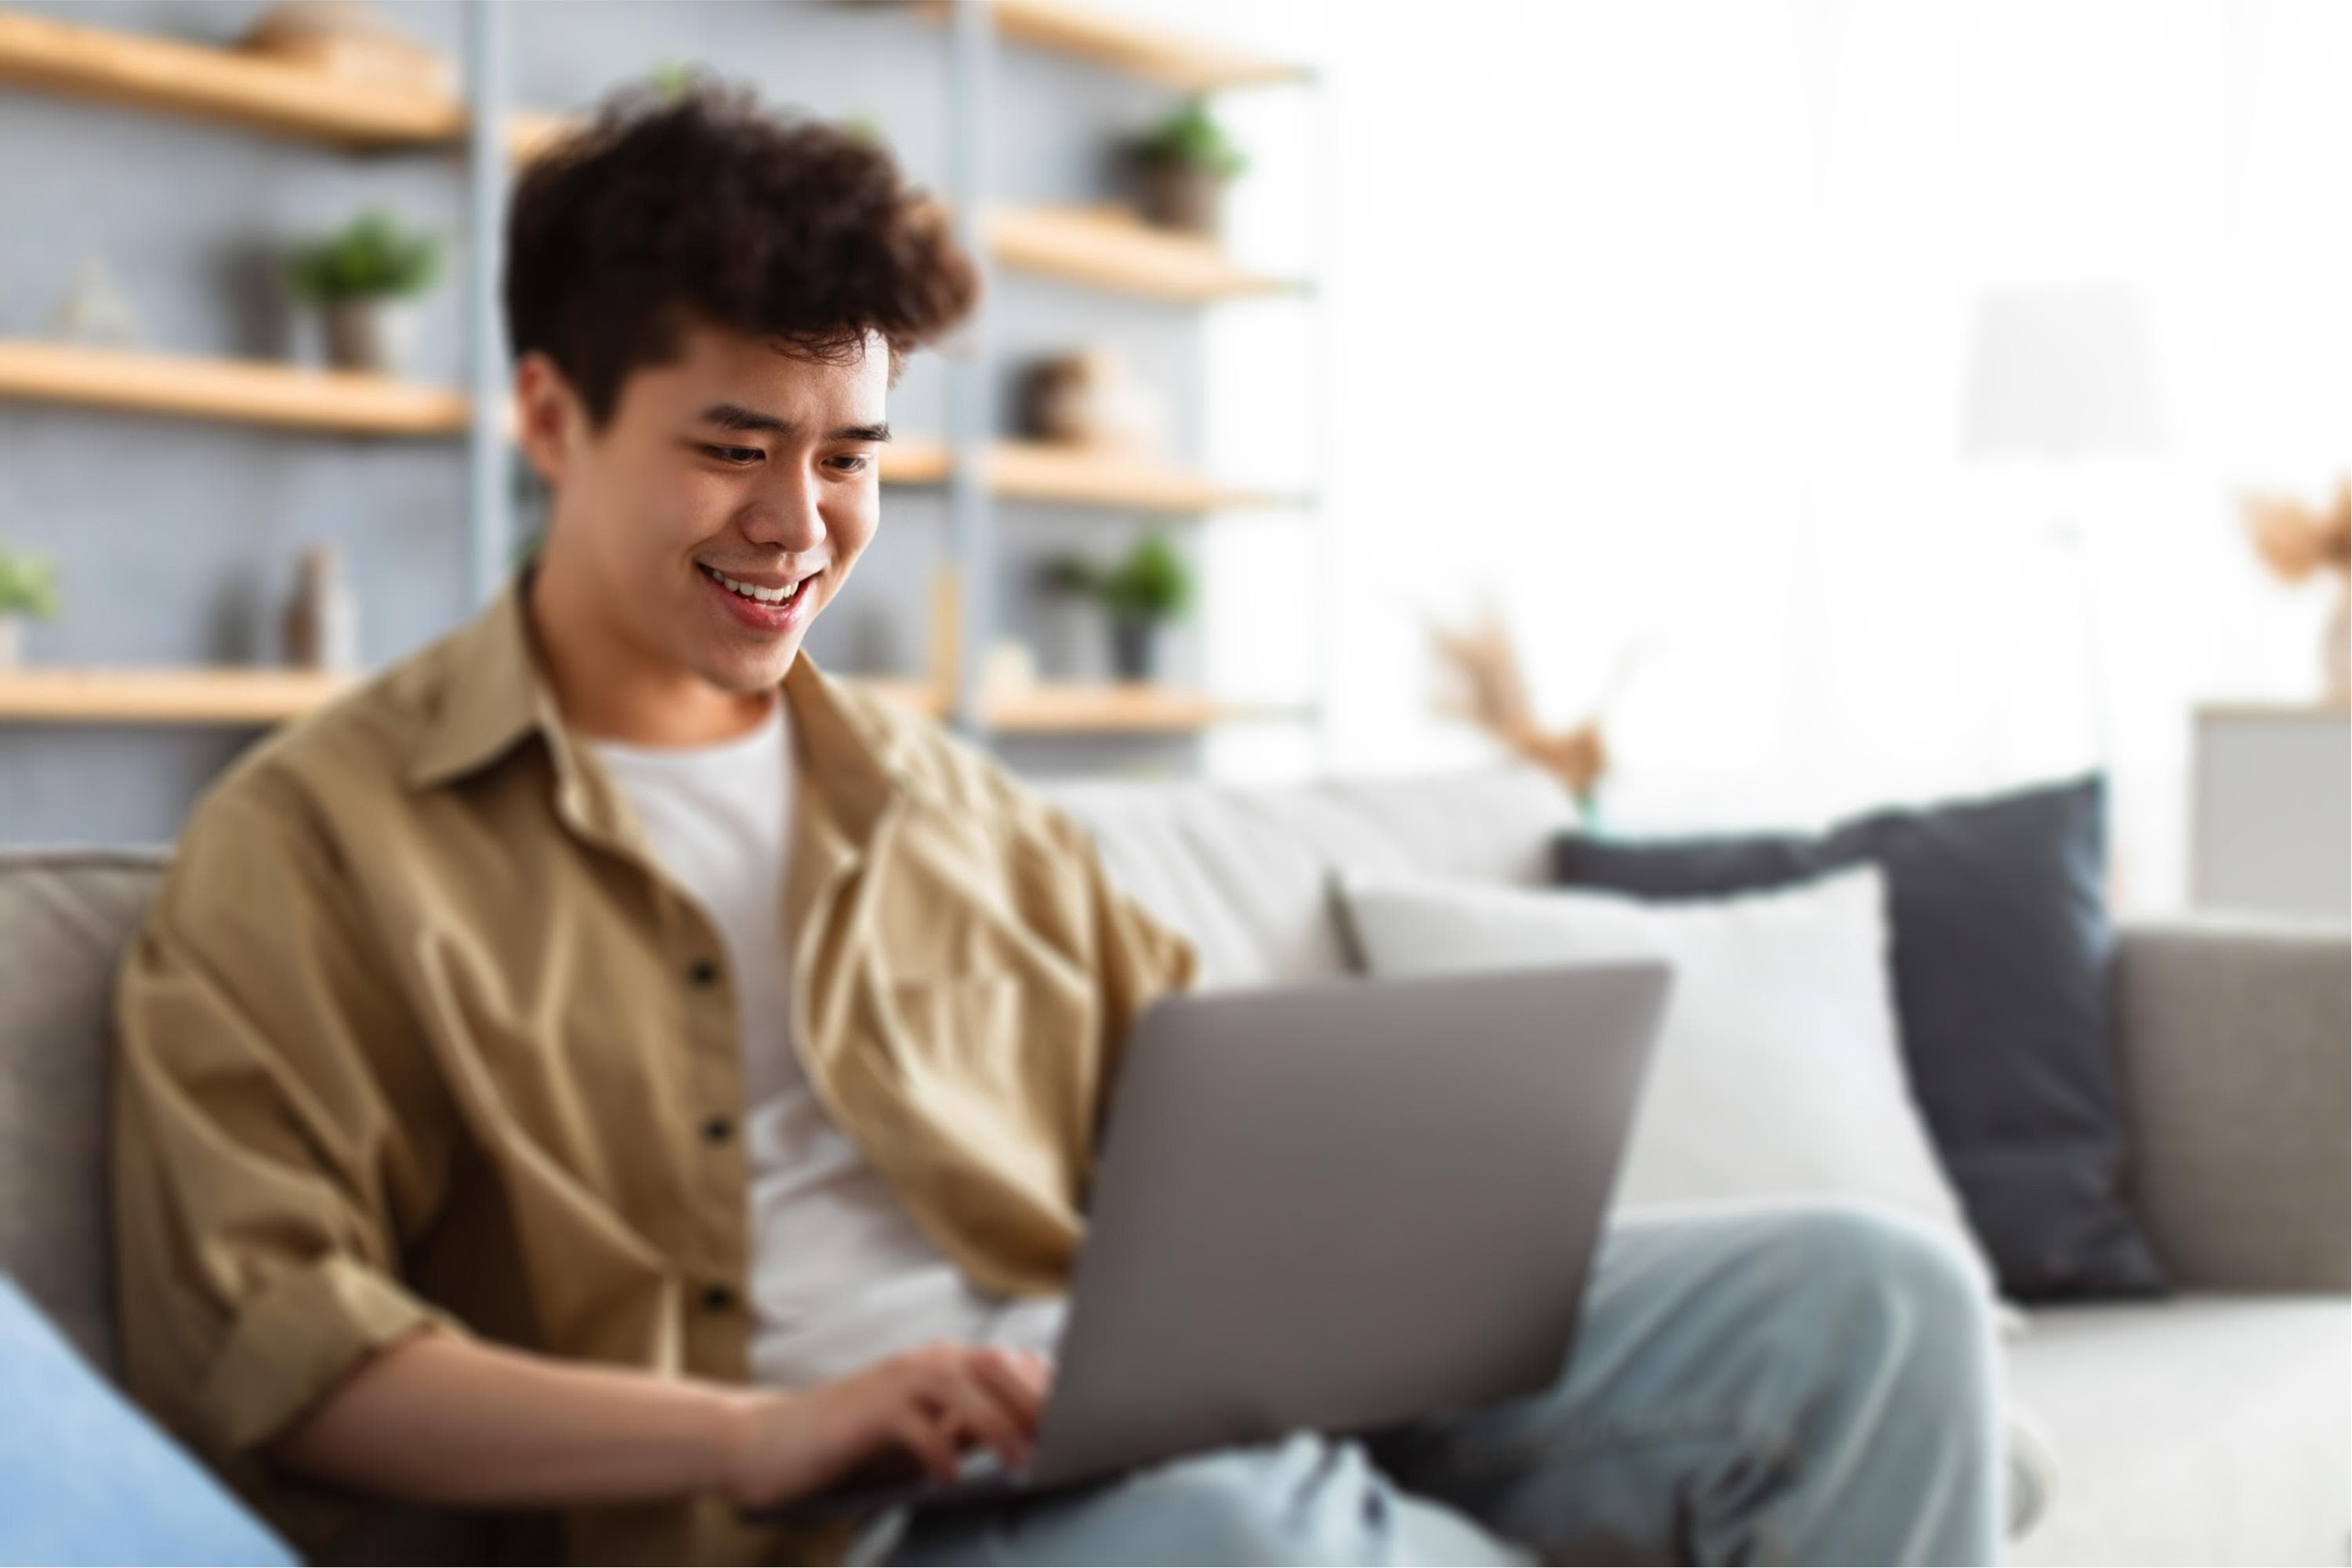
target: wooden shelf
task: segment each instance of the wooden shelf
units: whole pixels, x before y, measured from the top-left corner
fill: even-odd
[[[469,401],[463,392],[370,375],[249,361],[220,360],[70,344],[0,340],[0,399],[38,400],[208,419],[387,435],[446,436],[464,433]],[[1219,486],[1166,465],[1033,443],[1000,443],[989,452],[991,487],[998,496],[1175,513],[1284,504],[1286,497]],[[932,486],[946,483],[953,467],[948,448],[937,443],[900,442],[883,448],[880,476],[887,484]]]
[[[326,701],[345,685],[345,678],[299,670],[233,667],[210,669],[44,669],[0,671],[0,721],[265,725],[293,717]]]
[[[947,484],[952,471],[952,458],[949,447],[942,443],[901,439],[882,445],[878,461],[878,476],[882,483],[912,486],[936,486]]]
[[[1309,75],[1303,68],[1194,37],[1105,13],[1095,6],[1057,0],[992,0],[993,30],[1006,40],[1064,54],[1164,85],[1197,93],[1234,87],[1302,81]],[[936,18],[945,18],[947,6],[934,4],[926,8]]]
[[[1022,734],[1189,732],[1233,719],[1270,715],[1150,683],[1043,683],[1026,689],[990,695],[982,704],[983,719],[992,729]]]
[[[1229,298],[1275,296],[1297,291],[1298,283],[1238,267],[1213,242],[1150,226],[1126,210],[1115,207],[1018,207],[993,212],[983,227],[991,252],[999,265],[1118,292],[1171,302],[1197,304]]]
[[[0,671],[0,723],[123,724],[266,726],[295,718],[331,699],[352,678],[292,669],[253,667],[180,668],[38,668]],[[928,684],[918,680],[857,680],[854,683],[935,717],[945,706]]]
[[[995,443],[987,455],[991,492],[1003,497],[1099,506],[1173,514],[1282,506],[1296,499],[1274,493],[1222,486],[1159,460],[1086,448],[1032,442]]]
[[[1147,225],[1130,209],[1115,205],[1005,207],[993,211],[983,225],[984,242],[998,266],[1122,294],[1183,305],[1298,293],[1303,281],[1254,271],[1237,265],[1213,241]],[[508,142],[519,163],[574,131],[579,121],[561,115],[517,111],[509,116]]]
[[[510,109],[505,114],[505,137],[509,156],[518,164],[527,162],[548,147],[568,136],[582,123],[577,118],[553,113]]]
[[[1238,267],[1213,241],[1146,225],[1129,209],[1109,205],[1013,207],[995,210],[983,225],[984,240],[994,261],[1002,267],[1118,293],[1181,305],[1200,305],[1226,299],[1277,297],[1302,291],[1303,282]],[[572,131],[578,121],[558,115],[519,112],[509,116],[508,141],[519,162]]]
[[[0,82],[360,148],[433,145],[461,140],[467,119],[462,105],[452,99],[374,84],[296,64],[245,55],[235,50],[5,11],[0,14]]]
[[[1295,505],[1297,497],[1276,493],[1220,486],[1162,461],[1107,451],[1034,442],[1004,441],[991,444],[985,458],[989,491],[999,497],[1082,505],[1173,515]],[[901,442],[884,448],[880,476],[886,484],[942,485],[950,478],[954,464],[948,449],[940,444]]]
[[[232,125],[357,150],[447,146],[464,141],[470,115],[460,100],[389,86],[217,47],[0,10],[0,83]],[[524,110],[509,110],[506,135],[512,156],[522,162],[572,127],[569,118]]]
[[[0,340],[0,398],[34,399],[194,417],[367,434],[421,436],[461,433],[467,423],[467,400],[462,392],[369,374],[313,369],[271,362],[163,354],[143,350],[24,340]]]
[[[268,727],[300,716],[341,692],[354,678],[292,669],[253,667],[211,668],[42,668],[0,671],[0,723]],[[984,698],[982,711],[989,727],[1015,734],[1183,733],[1234,720],[1292,716],[1288,709],[1250,707],[1151,684],[1044,683]],[[946,700],[931,684],[919,679],[852,677],[851,683],[936,719],[945,715]]]
[[[983,723],[991,729],[1012,734],[1060,735],[1192,732],[1226,721],[1297,716],[1295,709],[1237,705],[1154,684],[1041,682],[1024,688],[983,696],[980,705]],[[944,719],[950,702],[937,687],[922,680],[852,677],[853,682],[936,719]]]

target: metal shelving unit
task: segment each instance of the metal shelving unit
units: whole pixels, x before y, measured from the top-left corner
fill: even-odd
[[[566,131],[567,120],[510,104],[511,0],[472,0],[467,8],[467,90],[460,100],[361,83],[211,47],[0,10],[0,87],[58,93],[362,152],[405,149],[457,152],[470,234],[457,301],[466,325],[464,382],[448,388],[291,365],[41,342],[0,340],[0,397],[390,438],[463,438],[467,466],[467,588],[470,602],[483,602],[506,580],[513,538],[508,365],[497,295],[503,213],[513,167]],[[929,9],[948,22],[952,148],[949,183],[961,238],[986,275],[1002,267],[1078,287],[1187,305],[1300,292],[1302,284],[1243,269],[1208,242],[1152,230],[1113,211],[999,204],[989,176],[994,55],[1006,43],[1055,49],[1143,80],[1195,90],[1306,79],[1298,68],[1058,0],[951,0]],[[992,583],[999,498],[1173,516],[1297,504],[1300,497],[1226,486],[1171,463],[1110,456],[998,437],[991,392],[997,365],[985,305],[950,354],[949,427],[944,442],[902,442],[885,456],[886,484],[945,486],[950,515],[950,559],[962,585]],[[1180,689],[1124,684],[1047,683],[1027,692],[983,694],[977,680],[996,622],[991,594],[968,591],[950,621],[957,642],[950,692],[914,679],[874,683],[985,742],[992,734],[1177,733],[1241,717],[1295,716],[1296,709],[1242,708]],[[338,682],[299,671],[200,669],[17,672],[0,684],[0,721],[259,724],[289,718],[332,695]]]
[[[997,48],[1007,43],[1049,48],[1150,82],[1195,91],[1309,80],[1303,68],[1059,0],[950,0],[930,9],[950,26],[950,198],[961,241],[991,278],[1000,267],[1157,301],[1204,308],[1224,299],[1304,294],[1306,283],[1249,271],[1206,240],[1150,229],[1119,210],[1002,203],[990,177],[991,116]],[[950,365],[950,553],[964,601],[952,622],[958,643],[947,717],[962,734],[984,746],[998,735],[1180,733],[1235,720],[1311,718],[1297,706],[1247,707],[1171,688],[1049,685],[1031,694],[1018,709],[980,689],[980,668],[996,631],[997,497],[1048,499],[1179,517],[1245,507],[1293,506],[1304,498],[1223,487],[1173,469],[1116,464],[1042,445],[998,441],[990,388],[999,380],[986,293]]]

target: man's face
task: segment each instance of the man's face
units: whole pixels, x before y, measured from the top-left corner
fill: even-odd
[[[888,349],[877,336],[848,363],[823,363],[763,341],[698,325],[686,331],[676,361],[630,373],[605,429],[591,434],[577,404],[542,360],[527,361],[520,385],[533,461],[559,495],[541,570],[565,578],[567,606],[583,611],[632,663],[693,674],[718,689],[740,694],[774,686],[793,663],[808,625],[839,591],[878,524],[877,469],[889,367]]]

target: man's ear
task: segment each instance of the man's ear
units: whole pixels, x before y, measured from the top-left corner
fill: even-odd
[[[560,485],[586,434],[585,408],[578,395],[553,361],[542,351],[533,350],[523,355],[518,362],[514,377],[513,414],[517,444],[541,481],[551,489]]]

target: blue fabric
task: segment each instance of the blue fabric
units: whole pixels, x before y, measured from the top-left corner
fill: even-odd
[[[1139,1472],[1075,1498],[886,1521],[863,1542],[864,1556],[902,1565],[1140,1563],[1391,1564],[1570,1563],[1985,1563],[1999,1561],[2006,1507],[1999,1356],[1990,1301],[1955,1244],[1907,1220],[1856,1206],[1761,1204],[1613,1219],[1596,1260],[1576,1348],[1556,1385],[1512,1405],[1428,1418],[1361,1443],[1297,1433],[1281,1443],[1217,1452]]]
[[[10,1280],[0,1276],[0,1563],[289,1564],[297,1561],[285,1545],[193,1459],[84,1363]]]

